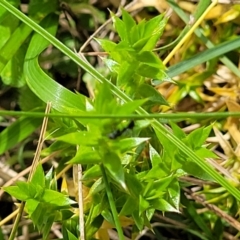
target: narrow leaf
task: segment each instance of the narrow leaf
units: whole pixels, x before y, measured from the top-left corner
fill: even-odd
[[[38,164],[38,165],[35,171],[31,180],[31,184],[32,183],[36,185],[38,184],[39,185],[43,187],[45,187],[45,177],[43,169],[41,164]]]
[[[117,154],[113,153],[114,152],[110,152],[106,154],[105,154],[103,162],[105,167],[106,167],[107,171],[112,179],[114,180],[121,186],[125,189],[126,189],[126,185],[125,181],[124,170],[122,166],[121,161]]]
[[[200,53],[189,59],[182,61],[179,63],[173,66],[169,67],[167,73],[169,77],[173,77],[178,75],[198,65],[208,61],[216,57],[218,57],[226,53],[236,49],[240,47],[240,37],[236,37],[235,39],[227,41],[218,45],[214,48],[208,49]]]
[[[42,36],[38,34],[34,34],[31,40],[26,56],[27,61],[25,61],[24,68],[27,83],[30,88],[42,101],[47,102],[52,101],[52,107],[61,112],[66,112],[68,107],[70,108],[85,109],[85,98],[81,95],[77,95],[73,93],[56,82],[43,72],[38,63],[38,59],[36,57],[50,44]],[[54,15],[49,16],[40,24],[47,29],[50,33],[55,34],[57,27],[58,18]]]

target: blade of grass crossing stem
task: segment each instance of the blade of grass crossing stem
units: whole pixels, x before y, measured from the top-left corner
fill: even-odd
[[[200,10],[198,14],[200,15],[202,11],[203,13],[202,14],[197,20],[186,35],[183,37],[177,45],[170,53],[167,57],[168,58],[164,59],[163,64],[167,64],[173,56],[179,49],[186,40],[191,36],[194,31],[200,24],[203,20],[204,18],[215,5],[217,4],[218,0],[213,0],[213,1],[207,9],[203,12],[201,8],[201,12]]]
[[[213,48],[209,49],[206,50],[198,54],[193,57],[183,61],[173,66],[169,67],[168,71],[167,73],[169,77],[173,77],[178,75],[198,65],[208,61],[216,57],[223,55],[228,52],[238,48],[240,47],[240,37],[238,37],[233,40],[228,41],[218,45]]]
[[[187,15],[186,18],[184,21],[186,24],[186,25],[182,31],[181,32],[179,36],[174,41],[167,45],[159,47],[154,50],[162,50],[172,48],[170,47],[174,46],[186,35],[190,28],[190,24],[189,23],[190,19],[187,18]],[[198,4],[196,9],[193,15],[194,20],[198,19],[207,8],[211,2],[211,0],[200,0],[199,4]],[[183,12],[183,10],[177,5],[179,9]]]
[[[88,119],[92,118],[99,119],[107,119],[105,118],[112,119],[132,119],[136,120],[149,119],[156,119],[159,121],[171,120],[186,119],[207,119],[211,118],[214,119],[218,119],[230,117],[239,118],[240,116],[240,112],[218,112],[196,113],[187,113],[189,112],[183,113],[185,112],[177,113],[169,113],[147,114],[143,114],[139,115],[133,114],[123,115],[101,114],[94,114],[83,112],[77,110],[76,112],[72,113],[54,113],[46,114],[42,112],[37,112],[11,111],[0,111],[0,116],[21,116],[26,117],[41,118],[47,116],[53,118],[71,118]],[[7,134],[4,135],[7,136]],[[1,140],[1,135],[0,138]],[[0,150],[2,149],[1,147]]]
[[[160,50],[160,51],[171,48],[173,46],[177,45],[180,40],[186,35],[190,28],[191,27],[189,23],[190,19],[187,19],[187,15],[186,17],[186,21],[183,21],[187,24],[186,25],[177,38],[172,42],[167,45],[159,47],[154,50]],[[199,5],[198,3],[197,8],[193,15],[194,19],[194,20],[198,19],[207,8],[211,2],[211,0],[200,0]],[[180,7],[179,9],[183,12],[183,11]]]
[[[52,44],[65,54],[76,63],[95,78],[100,82],[104,82],[108,83],[111,87],[113,93],[125,102],[133,101],[127,95],[120,90],[114,85],[106,79],[88,63],[81,59],[80,59],[78,55],[72,51],[62,43],[26,16],[17,9],[11,6],[12,5],[3,0],[0,0],[0,5],[7,9],[9,11],[16,16],[22,21],[31,27],[32,29],[40,34]],[[240,201],[240,192],[233,186],[223,177],[210,166],[202,159],[197,156],[194,152],[183,143],[171,133],[160,123],[156,120],[152,121],[152,126],[160,132],[164,137],[168,137],[176,147],[177,147],[182,151],[189,155],[193,161],[195,161],[198,165],[215,179],[218,183],[224,187],[234,196]],[[136,112],[141,115],[142,114],[149,114],[145,110],[139,107]],[[38,81],[38,78],[33,80]]]
[[[175,1],[171,0],[167,0],[167,1],[176,14],[187,24],[189,20],[189,18],[186,14],[179,6]],[[222,56],[224,57],[220,57],[220,61],[226,65],[236,76],[240,77],[240,71],[237,67],[237,66],[232,63],[226,56]],[[216,46],[203,34],[203,30],[201,28],[197,28],[195,31],[196,36],[201,39],[202,42],[210,49],[210,48],[214,48]],[[204,0],[202,1],[207,3],[210,0]],[[197,18],[197,15],[194,15],[195,18]],[[178,65],[174,65],[176,66],[172,66],[173,68]],[[200,10],[199,13],[201,12]],[[199,4],[201,4],[200,2]]]

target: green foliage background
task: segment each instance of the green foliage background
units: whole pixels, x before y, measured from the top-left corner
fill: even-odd
[[[82,41],[73,41],[75,34],[63,36],[58,30],[60,10],[65,9],[71,17],[68,23],[71,29],[79,32],[77,21],[84,21],[90,32],[92,25],[92,15],[96,13],[100,25],[103,21],[102,12],[86,3],[71,2],[59,5],[58,1],[45,1],[31,0],[28,4],[27,15],[18,10],[20,1],[0,1],[0,21],[2,34],[0,40],[0,69],[2,88],[17,88],[19,98],[17,102],[22,116],[0,133],[0,154],[15,148],[15,155],[22,156],[11,160],[13,165],[20,164],[24,169],[25,161],[24,143],[30,142],[32,133],[40,126],[45,104],[51,101],[52,109],[46,134],[46,145],[42,152],[42,157],[57,153],[58,166],[45,174],[40,163],[29,182],[18,182],[13,186],[3,187],[4,191],[25,203],[25,211],[41,233],[43,239],[48,239],[53,222],[59,222],[64,239],[81,239],[83,232],[79,231],[78,194],[69,196],[69,188],[57,188],[57,173],[75,164],[83,166],[82,182],[87,192],[84,196],[84,231],[86,239],[106,239],[107,229],[116,228],[120,240],[124,238],[123,226],[133,226],[129,237],[133,239],[146,227],[152,229],[151,225],[156,212],[171,213],[174,220],[184,217],[193,223],[189,226],[178,227],[185,230],[185,238],[193,236],[203,239],[221,239],[227,224],[219,217],[222,209],[234,216],[238,213],[237,207],[240,194],[234,170],[230,175],[225,175],[215,169],[206,159],[217,157],[214,146],[205,144],[206,139],[213,134],[212,130],[215,118],[221,118],[226,108],[211,115],[202,115],[204,120],[196,120],[199,115],[186,113],[184,118],[174,112],[173,104],[177,104],[188,96],[200,104],[205,104],[198,90],[216,71],[221,60],[238,78],[240,74],[236,65],[222,54],[238,51],[240,43],[238,36],[234,35],[235,25],[231,25],[231,30],[215,47],[206,36],[202,29],[196,29],[197,40],[195,46],[206,43],[206,50],[201,52],[189,50],[182,54],[182,58],[167,67],[159,56],[166,56],[168,52],[191,29],[187,24],[174,43],[161,48],[155,48],[164,35],[164,30],[168,25],[168,18],[163,14],[138,22],[123,8],[121,18],[110,11],[114,30],[118,37],[112,41],[107,38],[96,38],[94,43],[98,43],[107,55],[99,65],[93,57],[86,58],[73,50]],[[219,212],[198,215],[196,203],[189,200],[183,194],[185,186],[190,188],[196,184],[183,180],[187,175],[202,180],[201,193],[219,208]],[[54,80],[58,71],[76,79],[78,68],[85,72],[80,77],[86,80],[87,90],[93,92],[91,98],[80,92],[73,92]],[[84,18],[73,21],[75,15],[70,10],[87,8],[92,13]],[[196,20],[209,7],[210,1],[200,1],[194,14]],[[158,89],[170,85],[178,90],[168,100]],[[201,125],[187,135],[181,128],[181,124],[189,125],[197,121]],[[174,1],[168,0],[168,4],[186,22],[186,15]],[[192,72],[194,68],[206,62],[206,68],[201,72]],[[239,155],[233,153],[227,165],[233,166]],[[4,121],[7,115],[17,115],[13,112],[1,111]],[[216,134],[216,125],[223,126],[224,119],[220,119],[213,127]],[[156,239],[161,239],[161,231],[154,229]],[[223,116],[234,116],[230,112]],[[238,13],[238,9],[236,5],[233,9]],[[75,174],[73,170],[67,178]],[[206,181],[214,182],[214,187]],[[221,198],[213,194],[223,194]],[[103,227],[108,222],[109,227]],[[165,115],[166,110],[171,114]],[[79,184],[79,179],[74,183]],[[62,175],[64,182],[66,177]]]

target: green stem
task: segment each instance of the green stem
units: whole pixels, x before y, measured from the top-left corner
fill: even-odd
[[[85,113],[87,112],[77,114],[77,113],[72,114],[66,113],[51,113],[47,114],[43,112],[39,112],[9,111],[0,111],[0,116],[18,116],[33,117],[40,118],[45,117],[60,118],[65,117],[63,118],[68,118],[91,119],[133,119],[137,120],[142,119],[156,119],[160,120],[183,119],[206,119],[211,118],[215,120],[215,119],[231,117],[240,118],[240,112],[217,112],[197,113],[190,113],[186,112],[176,113],[168,113],[146,114],[142,114],[138,115],[134,114],[123,115],[101,114],[97,114]]]
[[[25,206],[25,202],[21,202],[21,205],[20,205],[18,213],[13,226],[9,239],[10,240],[14,240],[15,238],[15,237],[18,227],[23,211]]]
[[[107,194],[110,206],[114,220],[115,224],[119,237],[120,240],[124,240],[125,238],[122,229],[119,219],[118,215],[114,201],[113,197],[108,180],[104,165],[102,163],[100,166],[104,182],[106,189]]]

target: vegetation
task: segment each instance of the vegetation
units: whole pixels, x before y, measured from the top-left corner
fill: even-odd
[[[85,239],[193,239],[237,239],[240,229],[238,217],[240,195],[239,186],[239,120],[238,88],[240,75],[238,57],[240,44],[239,31],[239,4],[221,4],[216,1],[201,0],[196,3],[181,1],[177,4],[173,0],[159,1],[133,1],[123,6],[117,1],[83,1],[71,0],[64,2],[53,0],[8,1],[0,0],[0,65],[1,87],[0,91],[1,121],[0,143],[2,187],[0,191],[1,205],[11,207],[1,208],[0,239],[14,239],[16,235],[26,239],[62,239],[66,240]],[[17,206],[13,211],[11,203],[12,198]],[[9,171],[4,171],[6,165]]]

